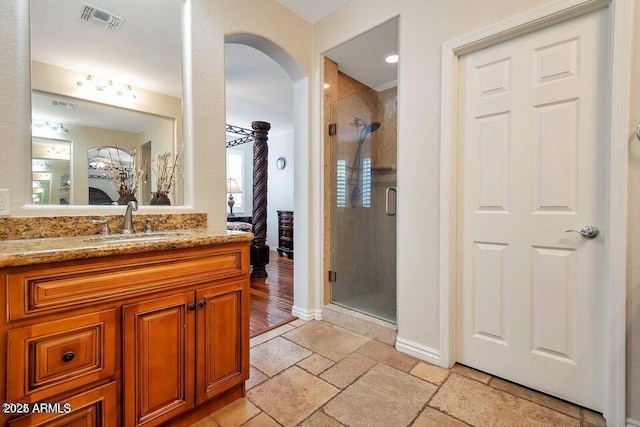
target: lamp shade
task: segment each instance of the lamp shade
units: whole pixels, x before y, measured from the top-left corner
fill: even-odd
[[[237,182],[234,178],[229,178],[228,181],[227,189],[227,193],[234,194],[242,193],[242,192]]]

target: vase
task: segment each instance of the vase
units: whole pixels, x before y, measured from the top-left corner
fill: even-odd
[[[171,205],[171,203],[169,197],[165,194],[158,194],[156,193],[150,201],[150,205]]]
[[[129,201],[133,201],[137,202],[137,200],[134,194],[127,194],[123,195],[120,195],[120,196],[117,202],[119,206],[120,205],[127,205]]]

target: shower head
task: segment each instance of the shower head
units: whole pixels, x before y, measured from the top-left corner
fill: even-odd
[[[380,122],[372,122],[372,123],[365,126],[366,133],[372,133],[378,130],[381,125]]]
[[[356,125],[362,124],[363,128],[361,129],[359,141],[351,169],[351,173],[349,181],[350,183],[350,196],[351,206],[355,208],[362,193],[360,189],[360,170],[361,172],[360,163],[360,157],[363,144],[368,135],[378,130],[381,126],[380,122],[373,122],[369,124],[360,118],[355,116],[354,121]],[[354,182],[354,174],[357,169],[359,171]]]
[[[378,130],[381,126],[380,122],[373,122],[369,124],[359,117],[355,117],[353,121],[357,124],[359,123],[363,125],[363,129],[361,130],[360,137],[360,144],[362,144],[365,140],[368,135]]]

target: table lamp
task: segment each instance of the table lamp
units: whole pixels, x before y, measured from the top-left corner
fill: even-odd
[[[230,218],[235,216],[233,212],[233,207],[235,203],[234,199],[233,194],[241,194],[242,192],[237,182],[234,178],[229,178],[228,181],[227,192],[229,193],[228,200],[228,205],[230,209],[230,215],[229,213]]]

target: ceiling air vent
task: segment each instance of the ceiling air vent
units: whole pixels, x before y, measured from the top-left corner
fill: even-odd
[[[125,19],[112,13],[81,1],[79,11],[79,18],[84,21],[93,23],[106,29],[113,32],[117,32],[124,23]]]

